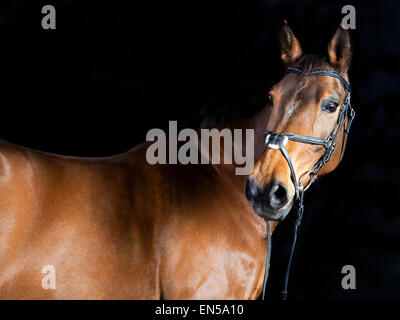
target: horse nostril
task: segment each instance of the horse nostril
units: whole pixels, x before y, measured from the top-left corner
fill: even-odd
[[[281,184],[277,182],[272,184],[269,194],[270,205],[273,209],[277,209],[281,208],[286,204],[288,200],[287,189]]]

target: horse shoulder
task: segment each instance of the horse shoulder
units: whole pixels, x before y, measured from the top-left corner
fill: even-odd
[[[165,178],[169,186],[169,210],[163,222],[162,235],[162,246],[160,268],[162,298],[172,299],[254,298],[259,289],[266,246],[264,222],[252,212],[241,190],[235,189],[235,184],[227,183],[226,177],[222,177],[217,170],[211,166],[176,166],[165,169]]]

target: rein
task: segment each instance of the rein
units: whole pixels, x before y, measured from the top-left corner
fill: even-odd
[[[297,207],[297,215],[294,227],[294,233],[287,267],[285,276],[284,287],[282,293],[284,301],[287,297],[287,290],[291,265],[297,238],[298,229],[301,223],[304,211],[304,193],[315,180],[322,166],[329,161],[336,146],[336,141],[339,131],[343,128],[344,135],[339,162],[342,160],[344,149],[352,122],[355,116],[355,112],[351,106],[350,99],[350,93],[351,89],[350,85],[338,72],[328,69],[318,69],[305,74],[300,68],[290,67],[286,69],[286,73],[294,73],[302,75],[306,77],[319,76],[328,76],[333,77],[339,80],[345,90],[345,96],[341,104],[338,119],[328,138],[313,137],[272,131],[265,131],[264,134],[266,136],[264,148],[261,155],[269,148],[275,150],[279,149],[286,160],[290,169],[292,182],[295,188],[295,203]],[[301,143],[316,145],[322,145],[325,149],[324,153],[311,170],[301,177],[298,183],[294,168],[290,157],[285,146],[289,140]],[[268,245],[262,292],[262,300],[265,300],[265,293],[270,264],[271,252],[271,233],[269,220],[266,220],[267,229]],[[307,186],[303,188],[303,181],[308,175],[312,176]],[[347,119],[347,126],[345,124]]]

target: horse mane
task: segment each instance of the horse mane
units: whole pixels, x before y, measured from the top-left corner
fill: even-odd
[[[226,124],[232,123],[251,116],[257,112],[268,103],[268,89],[275,83],[281,79],[277,78],[250,83],[242,84],[230,90],[228,93],[217,96],[208,101],[202,108],[198,116],[200,119],[200,128],[211,128],[220,127]],[[314,69],[325,68],[328,63],[326,57],[322,57],[314,54],[305,54],[298,60],[294,66],[308,72]],[[281,76],[283,76],[283,72],[280,72]],[[275,74],[279,74],[277,71]]]
[[[295,63],[294,67],[298,68],[302,70],[306,73],[308,73],[313,70],[318,69],[326,68],[329,64],[326,57],[321,57],[317,55],[313,54],[306,54],[299,58],[299,60]]]
[[[261,109],[268,102],[267,87],[264,81],[253,83],[243,84],[230,90],[229,92],[215,97],[208,101],[202,108],[199,115],[201,120],[200,124],[200,128],[213,128],[222,126],[222,125],[235,122],[241,119],[249,117]]]

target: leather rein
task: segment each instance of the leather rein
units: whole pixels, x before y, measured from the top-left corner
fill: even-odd
[[[284,287],[282,292],[284,301],[287,297],[287,290],[291,264],[297,239],[298,229],[301,223],[304,211],[303,194],[315,180],[322,166],[329,161],[336,146],[336,140],[339,132],[342,128],[344,134],[339,163],[342,160],[344,149],[352,122],[355,116],[355,112],[351,106],[350,97],[351,88],[349,83],[336,71],[328,69],[317,69],[311,72],[305,73],[300,69],[293,67],[288,67],[286,73],[295,73],[305,77],[322,76],[328,76],[333,77],[339,80],[345,91],[345,96],[341,104],[337,121],[331,132],[327,138],[322,138],[298,135],[289,133],[284,133],[272,131],[265,131],[264,134],[266,136],[264,148],[261,155],[269,148],[275,150],[279,149],[286,160],[290,169],[292,182],[295,188],[295,197],[294,202],[297,208],[297,215],[294,227],[294,234],[289,257],[288,264],[285,276]],[[310,171],[300,178],[298,183],[293,164],[285,146],[289,140],[301,143],[316,145],[321,145],[325,148],[325,152]],[[270,221],[266,220],[268,242],[268,246],[262,292],[262,300],[264,300],[267,280],[270,265],[271,251],[271,238]],[[303,185],[303,181],[309,174],[311,177],[310,181],[304,189]]]

